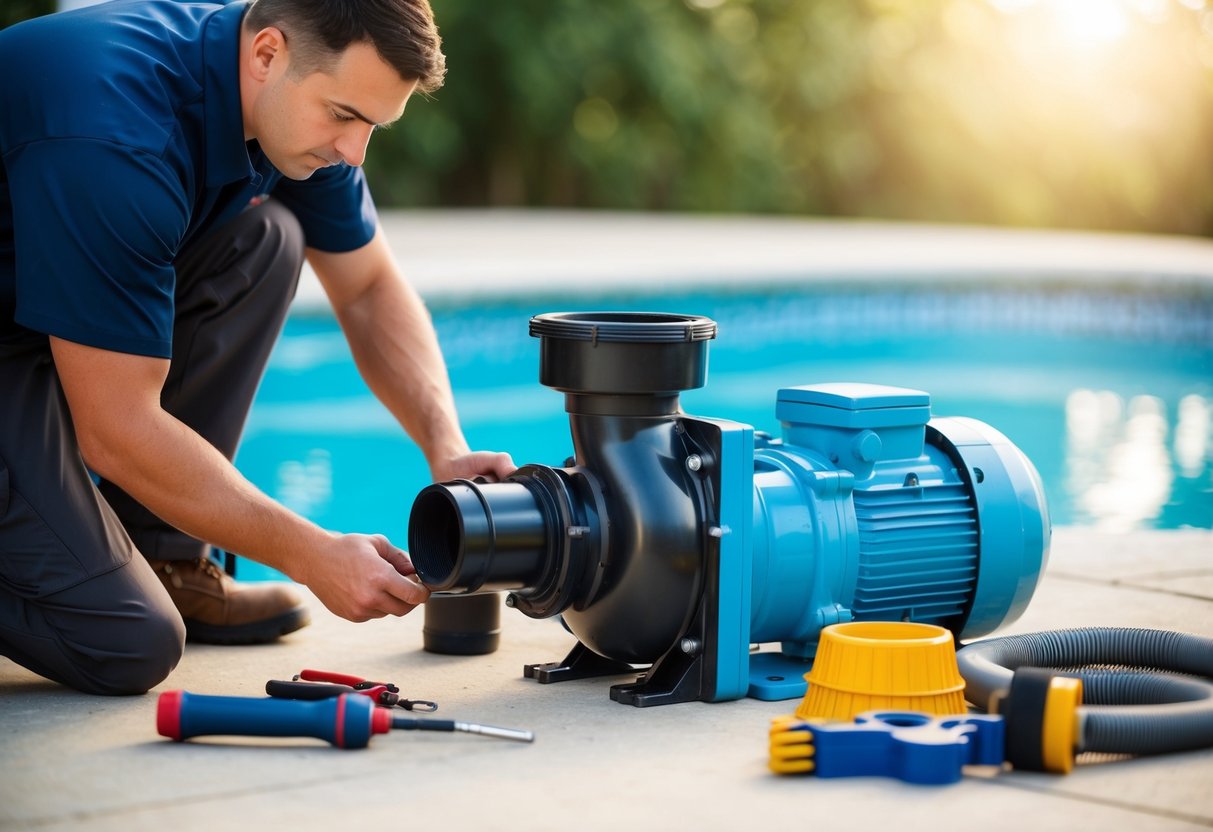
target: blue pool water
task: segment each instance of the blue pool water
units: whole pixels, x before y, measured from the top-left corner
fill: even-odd
[[[449,367],[464,427],[473,448],[510,451],[516,462],[561,465],[572,449],[561,394],[538,385],[538,342],[526,333],[531,314],[582,309],[661,311],[710,315],[720,326],[711,346],[707,386],[682,395],[686,412],[744,422],[778,436],[774,398],[778,387],[833,381],[859,381],[917,388],[931,393],[933,415],[970,415],[997,427],[1024,451],[1042,474],[1053,522],[1115,529],[1213,527],[1213,302],[1208,298],[1106,296],[1040,292],[855,290],[838,287],[805,292],[725,292],[628,298],[548,297],[523,300],[480,300],[475,307],[438,305],[431,309]],[[329,529],[383,533],[404,547],[410,503],[429,478],[422,456],[362,384],[337,325],[330,317],[297,315],[289,320],[257,398],[237,464],[263,490]]]

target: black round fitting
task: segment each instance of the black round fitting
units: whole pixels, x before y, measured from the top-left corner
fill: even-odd
[[[607,535],[602,527],[605,510],[600,490],[588,472],[531,465],[519,469],[503,483],[484,483],[462,480],[430,485],[417,496],[411,512],[408,535],[410,554],[419,579],[432,591],[465,594],[511,590],[514,607],[528,616],[540,618],[559,614],[573,604],[587,601],[597,588],[606,559]]]
[[[466,480],[428,486],[416,498],[410,517],[409,538],[410,555],[420,580],[434,592],[453,590],[467,593],[495,590],[514,590],[526,587],[544,573],[547,565],[547,529],[544,514],[532,490],[518,481],[491,485],[491,502],[482,485]]]
[[[572,312],[541,314],[530,319],[530,334],[541,339],[540,383],[566,393],[608,395],[673,394],[705,385],[707,370],[707,342],[716,336],[716,322],[703,316],[645,312]]]
[[[499,593],[487,593],[482,595],[460,596],[432,595],[425,605],[423,633],[423,647],[428,652],[451,655],[483,655],[497,651],[500,639],[500,618],[501,598]]]

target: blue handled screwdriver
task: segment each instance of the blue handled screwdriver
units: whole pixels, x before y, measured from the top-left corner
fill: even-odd
[[[205,735],[315,737],[341,748],[365,748],[373,735],[396,730],[422,730],[471,733],[523,742],[533,742],[534,732],[451,720],[423,719],[396,716],[389,709],[377,707],[371,699],[357,694],[345,694],[325,700],[311,701],[203,695],[177,690],[161,693],[157,707],[157,730],[163,736],[179,741]]]

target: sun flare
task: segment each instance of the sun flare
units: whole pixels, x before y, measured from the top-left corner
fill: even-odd
[[[1032,14],[1048,25],[1049,33],[1077,47],[1086,46],[1096,47],[1114,44],[1124,39],[1131,29],[1132,11],[1125,0],[988,0],[991,6],[1006,14]],[[1152,4],[1137,2],[1138,7]]]

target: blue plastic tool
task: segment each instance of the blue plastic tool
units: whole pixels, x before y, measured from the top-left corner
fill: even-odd
[[[171,691],[161,694],[158,702],[157,725],[160,735],[179,741],[199,736],[215,735],[310,737],[321,739],[342,748],[362,748],[367,746],[373,734],[390,731],[390,711],[383,710],[378,720],[375,704],[368,698],[356,695],[344,695],[320,701],[296,701],[279,699],[199,695],[183,691]]]
[[[792,721],[780,724],[772,733],[772,769],[782,762],[785,772],[798,771],[820,777],[883,776],[923,785],[942,785],[956,782],[961,778],[963,765],[1001,766],[1004,760],[1004,723],[1002,717],[982,715],[938,717],[918,712],[870,711],[856,717],[854,723]],[[796,761],[803,761],[803,766],[797,768]],[[777,748],[780,760],[774,760]]]

